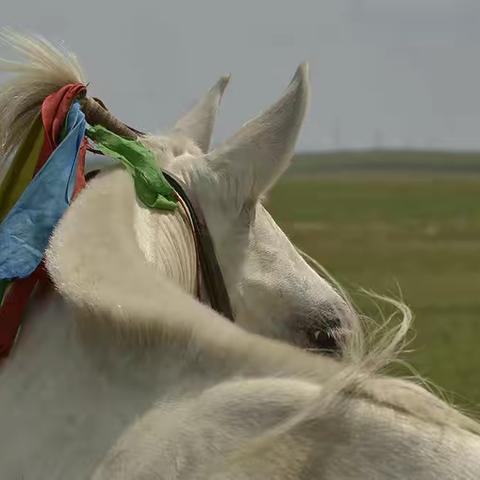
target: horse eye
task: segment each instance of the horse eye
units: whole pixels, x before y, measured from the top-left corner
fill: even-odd
[[[338,343],[333,330],[330,328],[326,328],[323,330],[316,330],[312,332],[309,336],[311,337],[310,340],[314,347],[320,351],[319,353],[330,354],[336,354],[338,351]]]

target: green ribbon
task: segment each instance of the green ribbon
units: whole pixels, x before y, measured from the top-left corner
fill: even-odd
[[[101,152],[120,161],[126,168],[133,177],[136,193],[139,199],[149,208],[173,211],[177,206],[177,197],[175,191],[167,181],[160,169],[157,168],[155,161],[154,154],[137,140],[129,140],[118,135],[99,125],[87,127],[86,135],[96,143]]]

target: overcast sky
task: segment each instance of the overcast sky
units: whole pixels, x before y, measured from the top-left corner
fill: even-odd
[[[472,149],[480,149],[480,0],[272,0],[200,1],[84,0],[75,2],[67,0],[2,0],[0,23],[43,35],[55,42],[61,41],[78,54],[91,82],[90,93],[102,98],[121,119],[141,129],[164,130],[222,74],[232,73],[232,81],[226,93],[218,121],[215,139],[218,143],[280,95],[298,64],[306,59],[311,67],[312,101],[297,150],[379,146],[401,146]]]

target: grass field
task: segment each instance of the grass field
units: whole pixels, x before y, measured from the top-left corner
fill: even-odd
[[[271,193],[268,203],[270,211],[295,242],[316,258],[352,291],[362,287],[398,298],[400,289],[406,303],[413,309],[415,316],[415,337],[410,346],[413,351],[404,356],[418,371],[443,389],[458,404],[476,410],[480,404],[480,177],[473,168],[465,170],[459,168],[448,175],[439,172],[434,164],[430,170],[409,172],[407,168],[392,171],[388,165],[383,168],[360,168],[358,161],[353,172],[349,166],[353,158],[343,153],[344,167],[334,173],[326,166],[331,159],[309,159],[308,169],[296,167]],[[360,305],[372,313],[372,304],[364,298],[356,296]]]

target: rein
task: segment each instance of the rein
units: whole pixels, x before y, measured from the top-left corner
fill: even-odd
[[[190,217],[197,252],[198,290],[198,298],[204,303],[209,303],[212,308],[226,318],[234,322],[234,316],[225,282],[216,254],[212,238],[204,215],[198,199],[193,191],[187,187],[185,183],[171,172],[162,169],[163,174],[188,212]],[[141,137],[144,133],[126,125],[116,119],[112,122],[105,119],[114,118],[102,102],[97,99],[83,98],[82,107],[89,123],[97,122],[116,133],[127,138],[134,139]],[[103,155],[97,150],[89,149],[95,153]],[[88,107],[84,108],[87,103]]]

